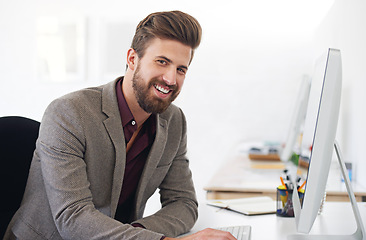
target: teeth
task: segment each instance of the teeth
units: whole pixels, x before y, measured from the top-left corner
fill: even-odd
[[[160,86],[156,85],[154,85],[155,88],[161,92],[165,94],[169,93],[170,90],[168,89],[166,89]]]

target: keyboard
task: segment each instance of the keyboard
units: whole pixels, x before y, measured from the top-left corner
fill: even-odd
[[[247,225],[242,225],[240,226],[235,226],[216,228],[219,230],[230,232],[231,234],[239,240],[250,240],[251,238],[251,226]]]

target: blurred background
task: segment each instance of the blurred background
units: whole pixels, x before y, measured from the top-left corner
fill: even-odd
[[[87,87],[100,85],[113,80],[119,76],[124,75],[126,54],[131,42],[135,27],[148,14],[155,11],[180,10],[188,13],[198,19],[203,29],[203,38],[191,65],[181,94],[175,102],[185,112],[188,122],[188,144],[192,170],[199,200],[205,200],[204,186],[214,173],[234,153],[242,142],[263,141],[284,142],[286,137],[300,81],[305,77],[311,77],[315,60],[330,47],[341,49],[343,66],[343,89],[339,125],[337,135],[345,160],[353,163],[353,178],[366,188],[366,176],[362,174],[366,167],[364,153],[366,129],[366,78],[365,67],[366,45],[366,2],[359,0],[329,0],[317,1],[269,0],[245,1],[241,0],[211,1],[207,2],[190,0],[184,1],[169,0],[164,1],[80,0],[14,0],[10,1],[0,0],[0,116],[20,115],[40,121],[47,105],[54,99],[69,92]]]

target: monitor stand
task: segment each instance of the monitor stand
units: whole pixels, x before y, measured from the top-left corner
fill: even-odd
[[[365,230],[359,210],[355,196],[350,182],[349,175],[347,174],[347,170],[337,142],[335,140],[334,146],[337,157],[347,190],[350,200],[355,218],[357,226],[356,230],[353,234],[349,235],[321,235],[303,234],[289,235],[287,239],[290,240],[322,240],[326,239],[333,240],[366,240],[366,234]]]

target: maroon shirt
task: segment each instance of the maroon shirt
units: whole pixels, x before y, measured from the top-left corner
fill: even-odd
[[[145,163],[155,138],[156,126],[156,115],[152,114],[144,123],[133,144],[126,155],[126,164],[121,193],[115,219],[125,223],[130,223],[131,214],[134,208],[134,201],[137,188]],[[118,105],[122,122],[126,147],[133,134],[137,129],[137,125],[124,97],[122,90],[122,86],[123,76],[117,82],[116,89]]]

